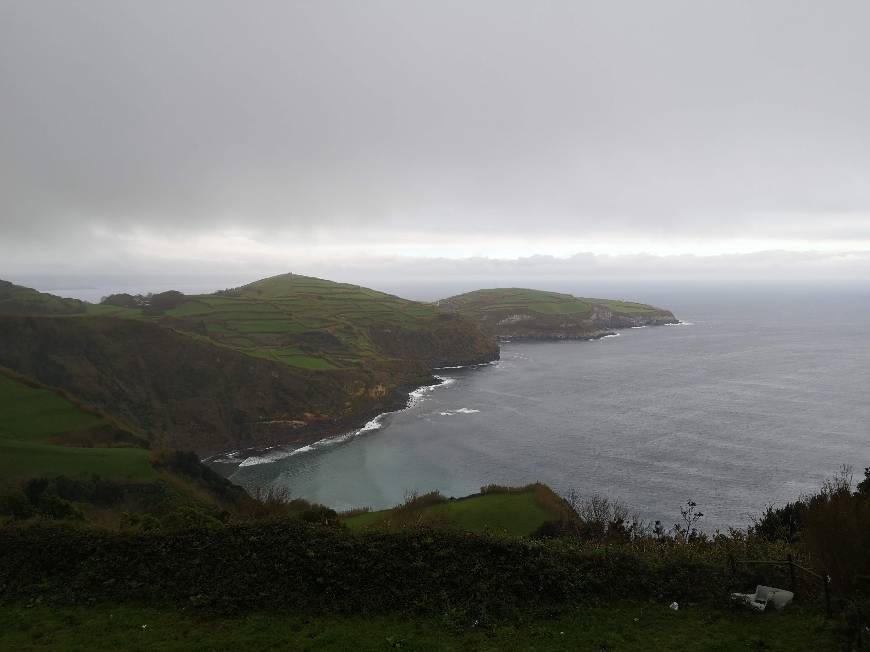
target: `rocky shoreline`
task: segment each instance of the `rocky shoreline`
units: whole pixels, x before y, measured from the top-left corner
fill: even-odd
[[[555,330],[541,329],[536,332],[530,332],[529,327],[515,332],[500,331],[496,337],[501,342],[557,341],[562,340],[591,341],[617,335],[619,329],[636,328],[674,324],[679,324],[680,320],[670,314],[660,315],[651,318],[634,316],[617,316],[606,319],[608,323],[606,327],[593,330],[585,330],[574,324],[562,324],[570,327],[563,330]]]

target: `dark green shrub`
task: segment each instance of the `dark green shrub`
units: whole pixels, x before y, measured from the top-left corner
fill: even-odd
[[[222,527],[222,522],[210,513],[192,506],[181,506],[159,517],[160,529],[172,532],[177,532],[189,530],[189,529],[216,528]]]
[[[10,517],[17,520],[22,520],[35,516],[37,512],[35,507],[24,493],[18,491],[0,494],[0,516]]]
[[[776,507],[770,504],[761,515],[755,518],[750,530],[753,535],[771,541],[781,540],[790,543],[796,542],[806,517],[806,505],[801,501],[788,503],[782,507]]]
[[[127,293],[118,293],[116,294],[112,294],[102,298],[100,302],[101,305],[107,305],[125,308],[140,308],[144,302],[144,298],[140,295],[131,295]]]

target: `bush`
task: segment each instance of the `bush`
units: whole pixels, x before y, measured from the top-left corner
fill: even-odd
[[[271,487],[265,490],[261,487],[256,487],[252,496],[240,502],[237,506],[237,516],[243,520],[256,520],[290,518],[298,518],[310,523],[317,523],[325,525],[338,525],[338,515],[333,509],[298,498],[292,498],[288,490],[283,487]]]
[[[532,534],[532,538],[574,538],[586,541],[594,541],[614,543],[624,543],[638,537],[648,535],[649,527],[637,517],[630,515],[627,508],[618,500],[612,500],[597,493],[585,498],[572,489],[565,497],[560,497],[543,485],[530,485],[530,487],[540,487],[550,494],[548,497],[544,491],[538,491],[538,499],[548,507],[549,511],[559,514],[557,519],[543,524],[536,532]],[[487,488],[491,493],[492,488]]]
[[[36,515],[36,509],[25,494],[19,491],[14,491],[6,494],[0,494],[0,516],[10,517],[17,520],[21,520],[29,518]]]
[[[870,468],[866,469],[864,480],[854,489],[851,469],[844,466],[838,474],[824,483],[818,493],[778,508],[771,506],[757,519],[750,531],[752,535],[770,541],[779,540],[802,545],[811,556],[817,572],[830,575],[835,591],[848,596],[853,590],[856,576],[870,574]]]

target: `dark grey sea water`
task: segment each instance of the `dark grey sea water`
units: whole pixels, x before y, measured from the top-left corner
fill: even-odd
[[[814,489],[844,463],[854,465],[857,474],[870,464],[870,294],[854,287],[847,291],[801,291],[792,287],[787,291],[734,289],[716,294],[698,291],[634,297],[670,307],[687,325],[625,330],[617,337],[591,342],[512,343],[504,345],[500,363],[476,368],[443,370],[444,384],[424,394],[412,408],[382,418],[381,425],[344,440],[303,451],[274,451],[270,461],[251,459],[230,477],[247,487],[276,485],[288,488],[292,494],[342,509],[358,506],[387,507],[401,501],[406,490],[438,490],[447,495],[466,495],[489,483],[514,484],[542,481],[561,491],[571,489],[619,498],[642,517],[673,523],[684,501],[694,499],[706,515],[704,529],[744,526],[770,501],[782,503]]]

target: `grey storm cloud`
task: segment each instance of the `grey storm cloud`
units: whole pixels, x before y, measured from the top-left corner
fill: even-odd
[[[4,0],[0,13],[0,248],[41,251],[75,236],[85,257],[91,231],[205,234],[222,229],[243,229],[267,240],[270,233],[330,233],[351,242],[357,233],[386,238],[403,233],[483,234],[638,237],[746,237],[870,241],[870,38],[870,5],[865,2],[780,0],[711,2],[700,0],[644,2],[377,1],[269,2],[82,0]]]

